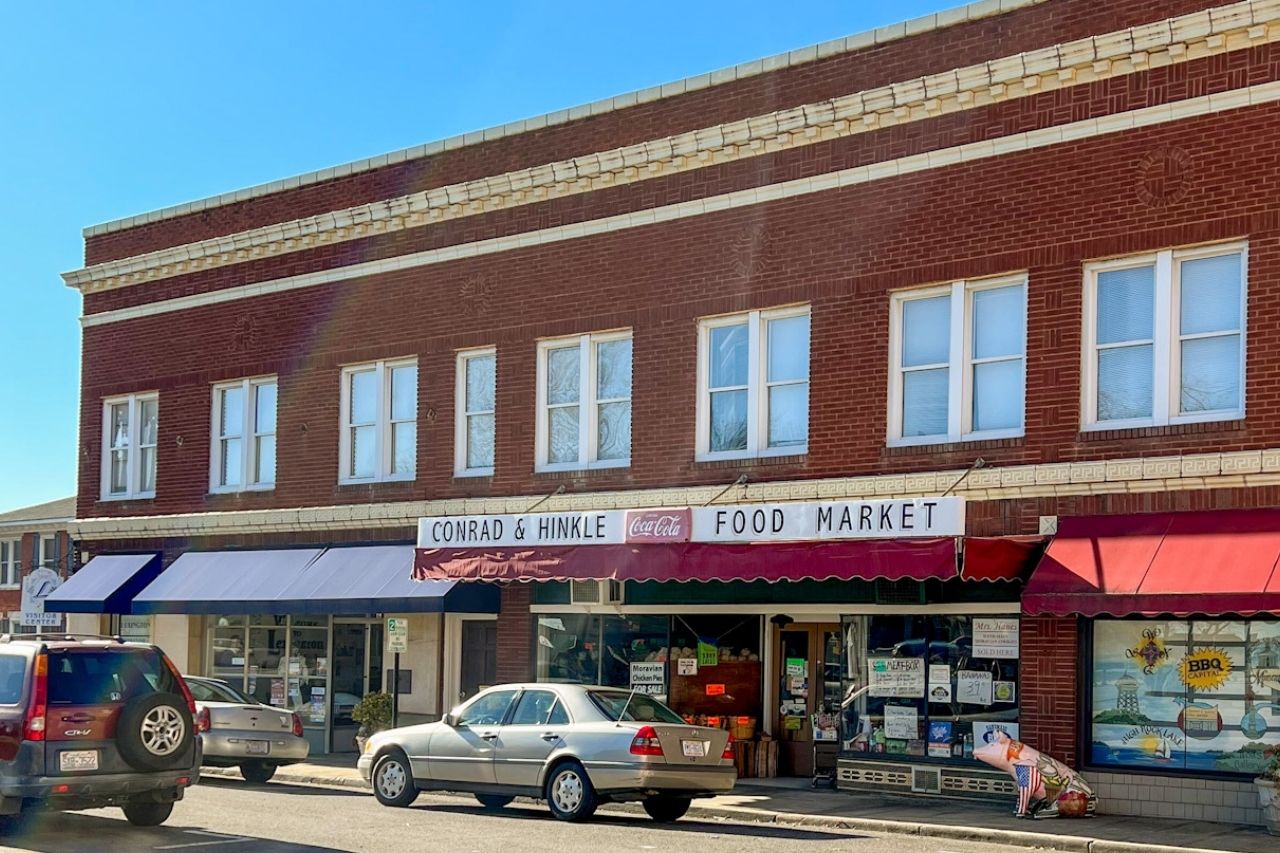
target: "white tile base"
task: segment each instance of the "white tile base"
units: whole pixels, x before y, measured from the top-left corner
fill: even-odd
[[[1263,825],[1256,789],[1251,781],[1233,781],[1155,776],[1145,774],[1089,771],[1083,774],[1098,795],[1098,810],[1100,814],[1123,815],[1203,821],[1243,825]]]

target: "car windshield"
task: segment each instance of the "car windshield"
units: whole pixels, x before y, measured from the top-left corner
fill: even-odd
[[[591,700],[610,721],[675,723],[680,724],[686,722],[676,712],[646,694],[621,691],[590,691]]]
[[[240,693],[229,685],[221,682],[189,679],[187,684],[195,700],[201,702],[219,702],[243,704],[257,704],[255,700],[249,698]]]

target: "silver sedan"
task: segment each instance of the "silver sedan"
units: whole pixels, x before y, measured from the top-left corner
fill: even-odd
[[[542,683],[502,685],[485,690],[438,722],[380,732],[368,740],[357,764],[382,805],[405,807],[423,790],[447,790],[471,793],[487,808],[500,808],[519,795],[545,800],[554,816],[568,821],[589,818],[601,802],[640,801],[653,819],[672,822],[685,814],[693,798],[723,794],[734,788],[736,773],[730,736],[725,730],[689,725],[676,713],[648,695],[612,688]]]
[[[264,705],[247,696],[224,681],[204,677],[183,676],[196,702],[198,718],[208,716],[208,725],[202,726],[203,764],[210,766],[226,767],[238,766],[245,779],[251,782],[264,783],[272,777],[278,767],[305,761],[309,754],[309,745],[303,734],[302,721],[296,712]]]

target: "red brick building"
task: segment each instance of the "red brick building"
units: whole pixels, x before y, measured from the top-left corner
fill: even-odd
[[[47,570],[61,579],[69,575],[76,565],[76,553],[68,529],[75,516],[75,498],[67,498],[0,513],[0,611],[3,615],[3,632],[23,633],[35,631],[40,626],[22,622],[23,584],[34,572],[38,572],[32,589],[47,587],[48,574],[37,570]],[[59,618],[50,613],[48,620]],[[61,625],[60,618],[53,626]]]
[[[78,533],[89,555],[146,557],[116,570],[165,571],[128,609],[157,614],[151,632],[189,668],[236,679],[274,701],[311,705],[318,746],[341,748],[339,697],[385,682],[375,613],[412,613],[408,713],[437,716],[454,696],[495,680],[566,677],[635,682],[634,663],[667,663],[660,688],[693,716],[732,717],[783,742],[783,767],[808,771],[814,739],[834,738],[843,786],[898,786],[957,795],[1006,792],[1008,782],[971,761],[973,741],[998,726],[1090,773],[1107,810],[1157,814],[1183,790],[1220,790],[1224,797],[1184,803],[1182,817],[1258,821],[1246,764],[1280,729],[1280,637],[1266,584],[1211,591],[1262,595],[1260,607],[1079,604],[1072,578],[1088,587],[1078,551],[1049,552],[1057,569],[1034,609],[1019,604],[1020,579],[1028,553],[1064,524],[1074,542],[1098,535],[1085,517],[1116,516],[1108,542],[1178,534],[1142,520],[1280,505],[1280,360],[1273,303],[1280,294],[1280,106],[1280,2],[1019,0],[981,3],[637,93],[87,229],[85,267],[64,276],[85,298]],[[580,542],[548,539],[546,582],[501,585],[501,606],[450,580],[412,607],[388,595],[337,596],[310,610],[285,588],[245,592],[241,575],[303,573],[319,560],[360,576],[370,559],[400,566],[420,520],[598,512],[602,532],[626,510],[688,507],[695,542],[664,546],[669,574]],[[879,499],[895,513],[945,496],[961,526],[858,538],[833,532],[823,550],[779,550],[739,577],[690,563],[702,540],[698,509],[783,507],[786,526]],[[1222,646],[1235,674],[1213,688],[1177,681],[1178,659]],[[1149,630],[1163,654],[1134,689],[1121,673]],[[675,671],[700,645],[712,647],[725,682]],[[447,578],[523,569],[446,563],[420,554],[423,572]],[[1137,803],[1125,773],[1156,775],[1158,796]],[[1268,529],[1269,515],[1230,516],[1246,532]],[[891,685],[876,662],[915,659]],[[741,704],[696,700],[725,685]],[[923,695],[946,665],[945,699]],[[202,576],[227,588],[181,593]],[[428,537],[423,545],[503,543]],[[845,699],[870,682],[871,699]]]

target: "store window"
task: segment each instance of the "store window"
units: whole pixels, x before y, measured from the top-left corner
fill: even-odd
[[[971,759],[975,748],[1001,731],[1018,738],[1019,649],[1017,617],[937,614],[928,616],[908,615],[849,616],[844,619],[845,665],[840,713],[842,746],[845,750],[924,759]]]
[[[1280,748],[1280,620],[1197,619],[1193,620],[1100,620],[1093,622],[1090,739],[1090,764],[1255,775],[1265,765],[1264,750]]]
[[[637,686],[643,692],[664,697],[666,690],[666,666],[668,655],[669,618],[662,616],[601,616],[582,614],[539,616],[538,679],[544,681],[578,683],[620,687]]]

